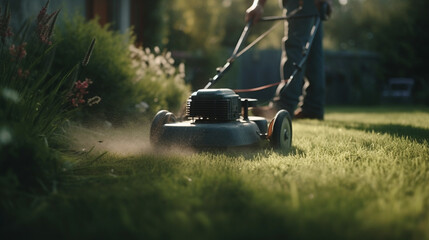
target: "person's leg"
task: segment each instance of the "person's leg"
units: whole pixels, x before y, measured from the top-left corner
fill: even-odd
[[[293,19],[289,20],[286,26],[287,30],[285,38],[283,40],[283,54],[281,72],[282,79],[288,80],[296,68],[295,65],[299,63],[303,57],[303,48],[307,42],[314,20],[311,18],[301,18],[299,19]],[[298,73],[289,84],[287,87],[283,84],[278,87],[275,100],[275,106],[280,109],[286,109],[292,116],[299,102],[299,98],[302,94],[303,82],[303,73],[305,69],[305,65],[304,63],[303,70]]]
[[[324,114],[325,94],[325,85],[324,62],[324,58],[322,42],[323,34],[323,27],[321,22],[317,31],[310,50],[306,65],[305,74],[309,82],[309,86],[305,90],[303,104],[301,107],[302,113],[315,118],[323,119]]]

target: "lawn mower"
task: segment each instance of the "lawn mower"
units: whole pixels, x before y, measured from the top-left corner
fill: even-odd
[[[287,150],[291,148],[292,134],[292,129],[291,118],[289,114],[286,110],[280,110],[276,115],[269,125],[266,119],[262,117],[248,115],[248,108],[256,105],[256,99],[240,98],[233,90],[224,88],[218,89],[202,89],[195,92],[191,95],[187,101],[185,121],[178,121],[174,114],[165,110],[159,111],[155,116],[152,122],[150,132],[150,140],[152,145],[157,146],[184,145],[199,148],[214,148],[235,147],[255,145],[264,139],[268,139],[274,148],[278,149]]]
[[[159,111],[152,120],[150,132],[150,141],[153,146],[187,146],[197,148],[221,148],[250,146],[255,145],[264,140],[268,140],[271,146],[275,149],[283,151],[289,151],[292,145],[292,123],[290,114],[285,110],[278,111],[274,118],[269,120],[259,116],[248,116],[249,108],[256,106],[257,100],[249,98],[242,98],[236,93],[241,91],[224,88],[209,88],[220,79],[238,57],[266,35],[272,28],[266,32],[245,48],[239,52],[240,46],[248,34],[251,25],[250,21],[244,28],[242,33],[231,56],[223,66],[217,69],[217,74],[211,78],[205,87],[191,94],[186,103],[186,116],[179,120],[173,113],[163,110]],[[315,26],[306,45],[307,49],[301,62],[296,65],[296,69],[289,80],[295,76],[305,61],[307,53],[319,23],[317,18]],[[264,21],[284,20],[292,17],[294,12],[287,16],[281,17],[267,17],[260,19]],[[248,89],[249,91],[258,90],[275,86],[271,84],[254,89]]]

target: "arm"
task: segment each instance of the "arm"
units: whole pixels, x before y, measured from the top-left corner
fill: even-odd
[[[245,21],[247,22],[252,21],[254,25],[256,23],[257,23],[262,16],[264,6],[267,0],[254,0],[254,1],[251,7],[250,7],[246,10]]]

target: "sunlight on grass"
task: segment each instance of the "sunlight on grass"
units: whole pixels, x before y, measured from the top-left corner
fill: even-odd
[[[293,122],[294,131],[293,150],[288,156],[264,147],[246,150],[232,150],[213,152],[187,152],[175,151],[162,153],[148,150],[139,155],[123,157],[109,153],[95,160],[96,155],[87,155],[66,172],[58,194],[49,200],[52,204],[36,214],[44,224],[57,225],[53,220],[65,214],[69,216],[62,221],[71,238],[90,234],[95,229],[103,229],[103,236],[116,236],[125,231],[130,237],[196,239],[279,238],[322,239],[429,239],[429,184],[428,141],[429,115],[427,111],[374,111],[330,109],[325,121],[306,120]],[[95,224],[87,225],[81,219],[91,218]],[[392,124],[391,128],[379,127]]]

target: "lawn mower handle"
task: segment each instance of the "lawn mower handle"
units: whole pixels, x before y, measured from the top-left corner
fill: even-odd
[[[245,48],[240,53],[238,52],[242,44],[247,37],[250,29],[252,25],[252,20],[249,20],[243,30],[231,56],[223,66],[216,69],[218,73],[214,77],[210,78],[204,89],[208,89],[214,84],[228,71],[232,64],[235,60],[237,58],[243,53],[249,49],[271,31],[271,29],[266,32],[259,37]],[[294,18],[306,18],[318,16],[313,14],[311,15],[296,15],[302,10],[302,6],[299,7],[286,16],[276,16],[264,17],[259,20],[262,21],[269,21],[288,20]],[[299,68],[301,68],[302,63],[298,64]],[[311,45],[312,38],[309,44]],[[316,27],[318,27],[318,22]]]
[[[228,71],[234,61],[237,57],[238,50],[239,50],[243,42],[247,37],[249,32],[249,30],[252,24],[250,20],[244,28],[239,39],[231,56],[224,65],[225,66],[216,69],[217,73],[214,77],[210,78],[208,83],[207,84],[204,88],[204,89],[208,89],[212,85],[224,75],[224,73]]]
[[[228,60],[223,67],[217,68],[217,73],[214,77],[210,78],[208,83],[207,84],[203,89],[207,89],[209,88],[218,80],[224,75],[224,73],[228,71],[232,64],[232,63],[233,62]]]

